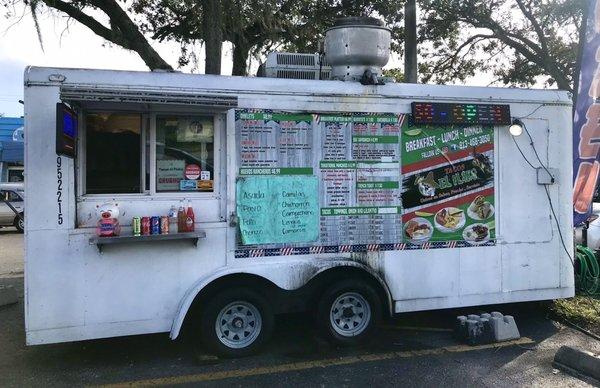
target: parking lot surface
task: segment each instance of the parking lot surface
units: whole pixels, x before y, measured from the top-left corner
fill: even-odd
[[[0,228],[0,277],[13,276],[22,276],[24,267],[23,262],[23,253],[24,243],[23,234],[17,232],[14,227],[9,227],[5,228]]]
[[[482,309],[450,310],[404,315],[381,326],[372,340],[364,346],[347,349],[331,346],[317,336],[308,317],[304,315],[282,316],[277,321],[273,339],[259,355],[240,359],[220,359],[193,349],[184,341],[170,341],[167,334],[145,335],[30,347],[25,346],[22,299],[18,305],[0,307],[0,387],[47,386],[53,387],[102,385],[117,386],[155,385],[164,386],[220,386],[224,385],[247,386],[442,386],[465,386],[476,385],[505,387],[524,386],[589,386],[582,381],[554,370],[550,363],[559,345],[568,344],[600,352],[600,343],[578,332],[562,327],[547,319],[537,304],[496,306],[502,312],[515,314],[523,338],[515,342],[474,347],[458,343],[452,336],[451,328],[454,316],[465,311],[478,312]],[[24,281],[19,277],[0,279],[1,284],[11,284],[22,294]]]

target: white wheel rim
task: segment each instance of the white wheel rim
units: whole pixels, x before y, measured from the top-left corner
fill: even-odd
[[[366,299],[361,295],[355,292],[347,292],[337,297],[331,306],[330,313],[330,322],[335,332],[344,337],[352,337],[361,334],[368,326],[371,320],[371,311],[370,306]]]
[[[224,307],[217,315],[215,325],[215,329],[217,337],[226,347],[237,349],[244,348],[252,344],[258,337],[262,328],[262,320],[260,312],[253,304],[243,301],[235,301]]]
[[[23,218],[19,218],[18,223],[20,229],[24,229],[24,222]]]

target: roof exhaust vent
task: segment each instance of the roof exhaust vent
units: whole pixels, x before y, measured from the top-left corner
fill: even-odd
[[[380,19],[369,17],[348,17],[337,19],[334,26],[325,31],[325,56],[328,63],[332,67],[331,74],[331,79],[347,81],[354,81],[374,85],[384,83],[382,67],[386,65],[390,55],[391,32]]]

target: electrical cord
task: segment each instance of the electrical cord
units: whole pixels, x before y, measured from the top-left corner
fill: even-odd
[[[544,187],[551,211],[553,217],[556,222],[561,244],[571,263],[573,267],[575,267],[575,263],[572,255],[569,251],[567,247],[562,234],[561,227],[560,223],[556,214],[554,208],[552,201],[547,185],[544,185]],[[526,126],[522,121],[521,124],[527,133],[530,140],[530,144],[538,161],[541,166],[548,174],[551,178],[551,182],[554,183],[555,179],[548,169],[541,160],[535,146],[533,139]],[[512,137],[515,144],[519,152],[523,158],[532,169],[537,170],[537,169],[528,159],[525,155],[513,136]],[[534,110],[530,115],[536,111]]]
[[[531,112],[530,113],[526,115],[521,117],[517,117],[517,119],[523,119],[528,117],[532,115],[540,109],[546,106],[546,104],[541,104]]]
[[[524,123],[523,122],[523,127],[525,130],[530,140],[530,144],[532,148],[537,159],[541,166],[548,174],[551,178],[551,182],[554,183],[555,181],[554,177],[550,172],[548,169],[541,160],[538,153],[536,149],[531,135]]]
[[[532,169],[536,169],[535,165],[534,167],[533,165],[524,154],[522,150],[516,141],[515,137],[513,136],[511,136],[512,139],[515,145],[523,158]]]

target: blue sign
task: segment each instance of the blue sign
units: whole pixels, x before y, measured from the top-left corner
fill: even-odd
[[[183,191],[196,191],[197,189],[197,181],[195,180],[180,180],[180,190]]]

